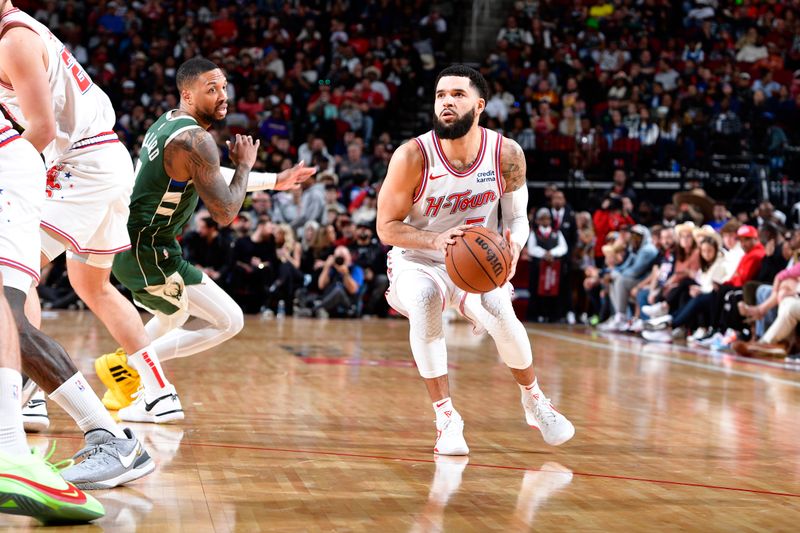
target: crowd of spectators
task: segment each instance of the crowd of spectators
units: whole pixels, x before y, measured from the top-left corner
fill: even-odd
[[[672,202],[657,212],[634,212],[632,198],[634,191],[626,186],[624,171],[618,171],[598,210],[575,213],[565,200],[564,192],[551,185],[546,190],[547,206],[529,211],[533,229],[518,272],[528,271],[527,280],[518,275],[515,285],[527,294],[527,318],[536,322],[583,322],[605,332],[641,334],[646,341],[658,342],[689,341],[719,349],[731,348],[744,355],[782,355],[800,352],[800,345],[794,346],[794,333],[800,319],[800,227],[787,227],[787,216],[765,200],[754,210],[731,213],[724,202],[714,202],[699,188],[675,194]]]
[[[579,178],[592,171],[604,178],[609,167],[624,165],[626,169],[642,175],[653,169],[702,168],[712,154],[739,155],[743,153],[760,154],[767,160],[773,177],[784,173],[786,147],[800,142],[800,5],[797,1],[697,0],[680,2],[607,0],[570,2],[529,0],[516,2],[482,68],[494,91],[486,109],[490,127],[502,129],[526,149],[543,157],[535,160],[542,169],[552,165],[551,152],[564,153],[559,165]]]
[[[481,69],[493,89],[485,110],[485,124],[515,139],[529,155],[529,180],[538,176],[537,155],[552,149],[566,152],[566,166],[577,175],[599,169],[611,188],[585,211],[575,212],[567,201],[571,191],[548,187],[542,204],[532,195],[530,240],[515,281],[532,321],[604,323],[604,329],[644,329],[647,321],[667,316],[651,326],[659,338],[705,333],[719,322],[750,333],[743,319],[768,317],[770,298],[765,287],[738,292],[756,277],[783,296],[789,278],[771,279],[796,253],[796,210],[784,215],[766,200],[758,208],[730,214],[726,203],[678,196],[665,206],[639,200],[629,178],[648,166],[687,167],[712,153],[768,153],[774,175],[784,172],[784,150],[799,141],[800,69],[800,2],[703,0],[675,3],[662,0],[574,2],[524,0],[515,3]],[[236,133],[250,133],[263,141],[256,169],[278,172],[301,160],[320,169],[316,177],[295,192],[253,193],[233,225],[221,229],[201,209],[182,238],[187,257],[220,283],[249,312],[344,316],[387,315],[385,248],[375,237],[376,196],[399,138],[403,112],[428,102],[435,73],[449,61],[445,48],[453,30],[436,3],[397,0],[209,2],[187,0],[134,2],[50,0],[39,4],[21,0],[17,3],[57,32],[99,86],[110,95],[119,117],[116,128],[135,157],[145,131],[161,113],[178,105],[174,74],[181,61],[200,53],[225,68],[229,81],[229,117],[212,129],[224,161],[228,159],[224,141]],[[58,307],[76,303],[57,264],[42,289],[45,303]],[[684,323],[675,311],[694,301],[708,313],[704,323]],[[749,249],[746,272],[740,271],[740,249]],[[774,261],[758,260],[762,249]]]

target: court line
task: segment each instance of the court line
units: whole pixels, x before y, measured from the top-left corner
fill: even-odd
[[[286,453],[299,453],[303,454],[364,459],[373,459],[398,462],[425,463],[436,464],[433,459],[384,456],[330,451],[295,449],[276,448],[246,445],[196,442],[182,442],[181,446],[208,448],[217,448]],[[687,482],[618,475],[573,471],[572,475],[592,478],[609,479],[640,482],[663,485],[679,486],[741,492],[761,495],[800,498],[800,493],[781,492],[765,490]],[[469,463],[467,467],[519,471],[534,471],[558,474],[567,474],[565,472],[515,466],[474,463]],[[72,435],[55,435],[48,435],[52,438],[61,438],[71,440],[83,440],[83,437]]]
[[[635,349],[583,339],[576,338],[562,334],[525,327],[529,334],[542,336],[586,346],[607,350],[613,348],[619,352],[631,354],[640,357],[664,361],[680,365],[688,366],[727,374],[780,383],[795,387],[800,388],[800,382],[785,379],[765,373],[758,373],[741,370],[726,368],[701,362],[678,358],[661,354],[647,353]]]

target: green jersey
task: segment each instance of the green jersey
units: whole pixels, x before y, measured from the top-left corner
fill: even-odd
[[[162,115],[146,132],[140,152],[136,170],[136,177],[130,204],[130,213],[127,225],[132,249],[116,255],[113,266],[113,273],[133,294],[135,299],[148,308],[174,312],[173,305],[164,306],[154,305],[152,288],[166,284],[168,278],[178,273],[186,285],[201,283],[202,273],[183,259],[181,247],[177,239],[194,212],[198,202],[198,194],[191,178],[186,182],[175,181],[167,174],[164,164],[164,149],[179,134],[189,129],[201,128],[194,118],[186,115],[174,116],[176,110],[171,110]]]

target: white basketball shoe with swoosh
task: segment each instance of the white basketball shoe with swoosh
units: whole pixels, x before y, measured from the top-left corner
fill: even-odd
[[[140,388],[134,395],[135,400],[132,404],[119,410],[118,415],[120,420],[130,422],[138,422],[165,423],[184,419],[184,413],[181,403],[174,386],[170,384],[158,392],[158,397],[148,403],[144,388]]]

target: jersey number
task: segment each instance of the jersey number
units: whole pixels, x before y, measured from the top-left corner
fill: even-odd
[[[87,92],[86,91],[91,87],[92,83],[91,79],[82,67],[77,62],[69,51],[64,47],[61,52],[61,58],[67,69],[70,70],[82,94]]]
[[[466,218],[464,222],[465,225],[478,225],[483,226],[485,223],[485,217],[475,217],[471,218]]]

